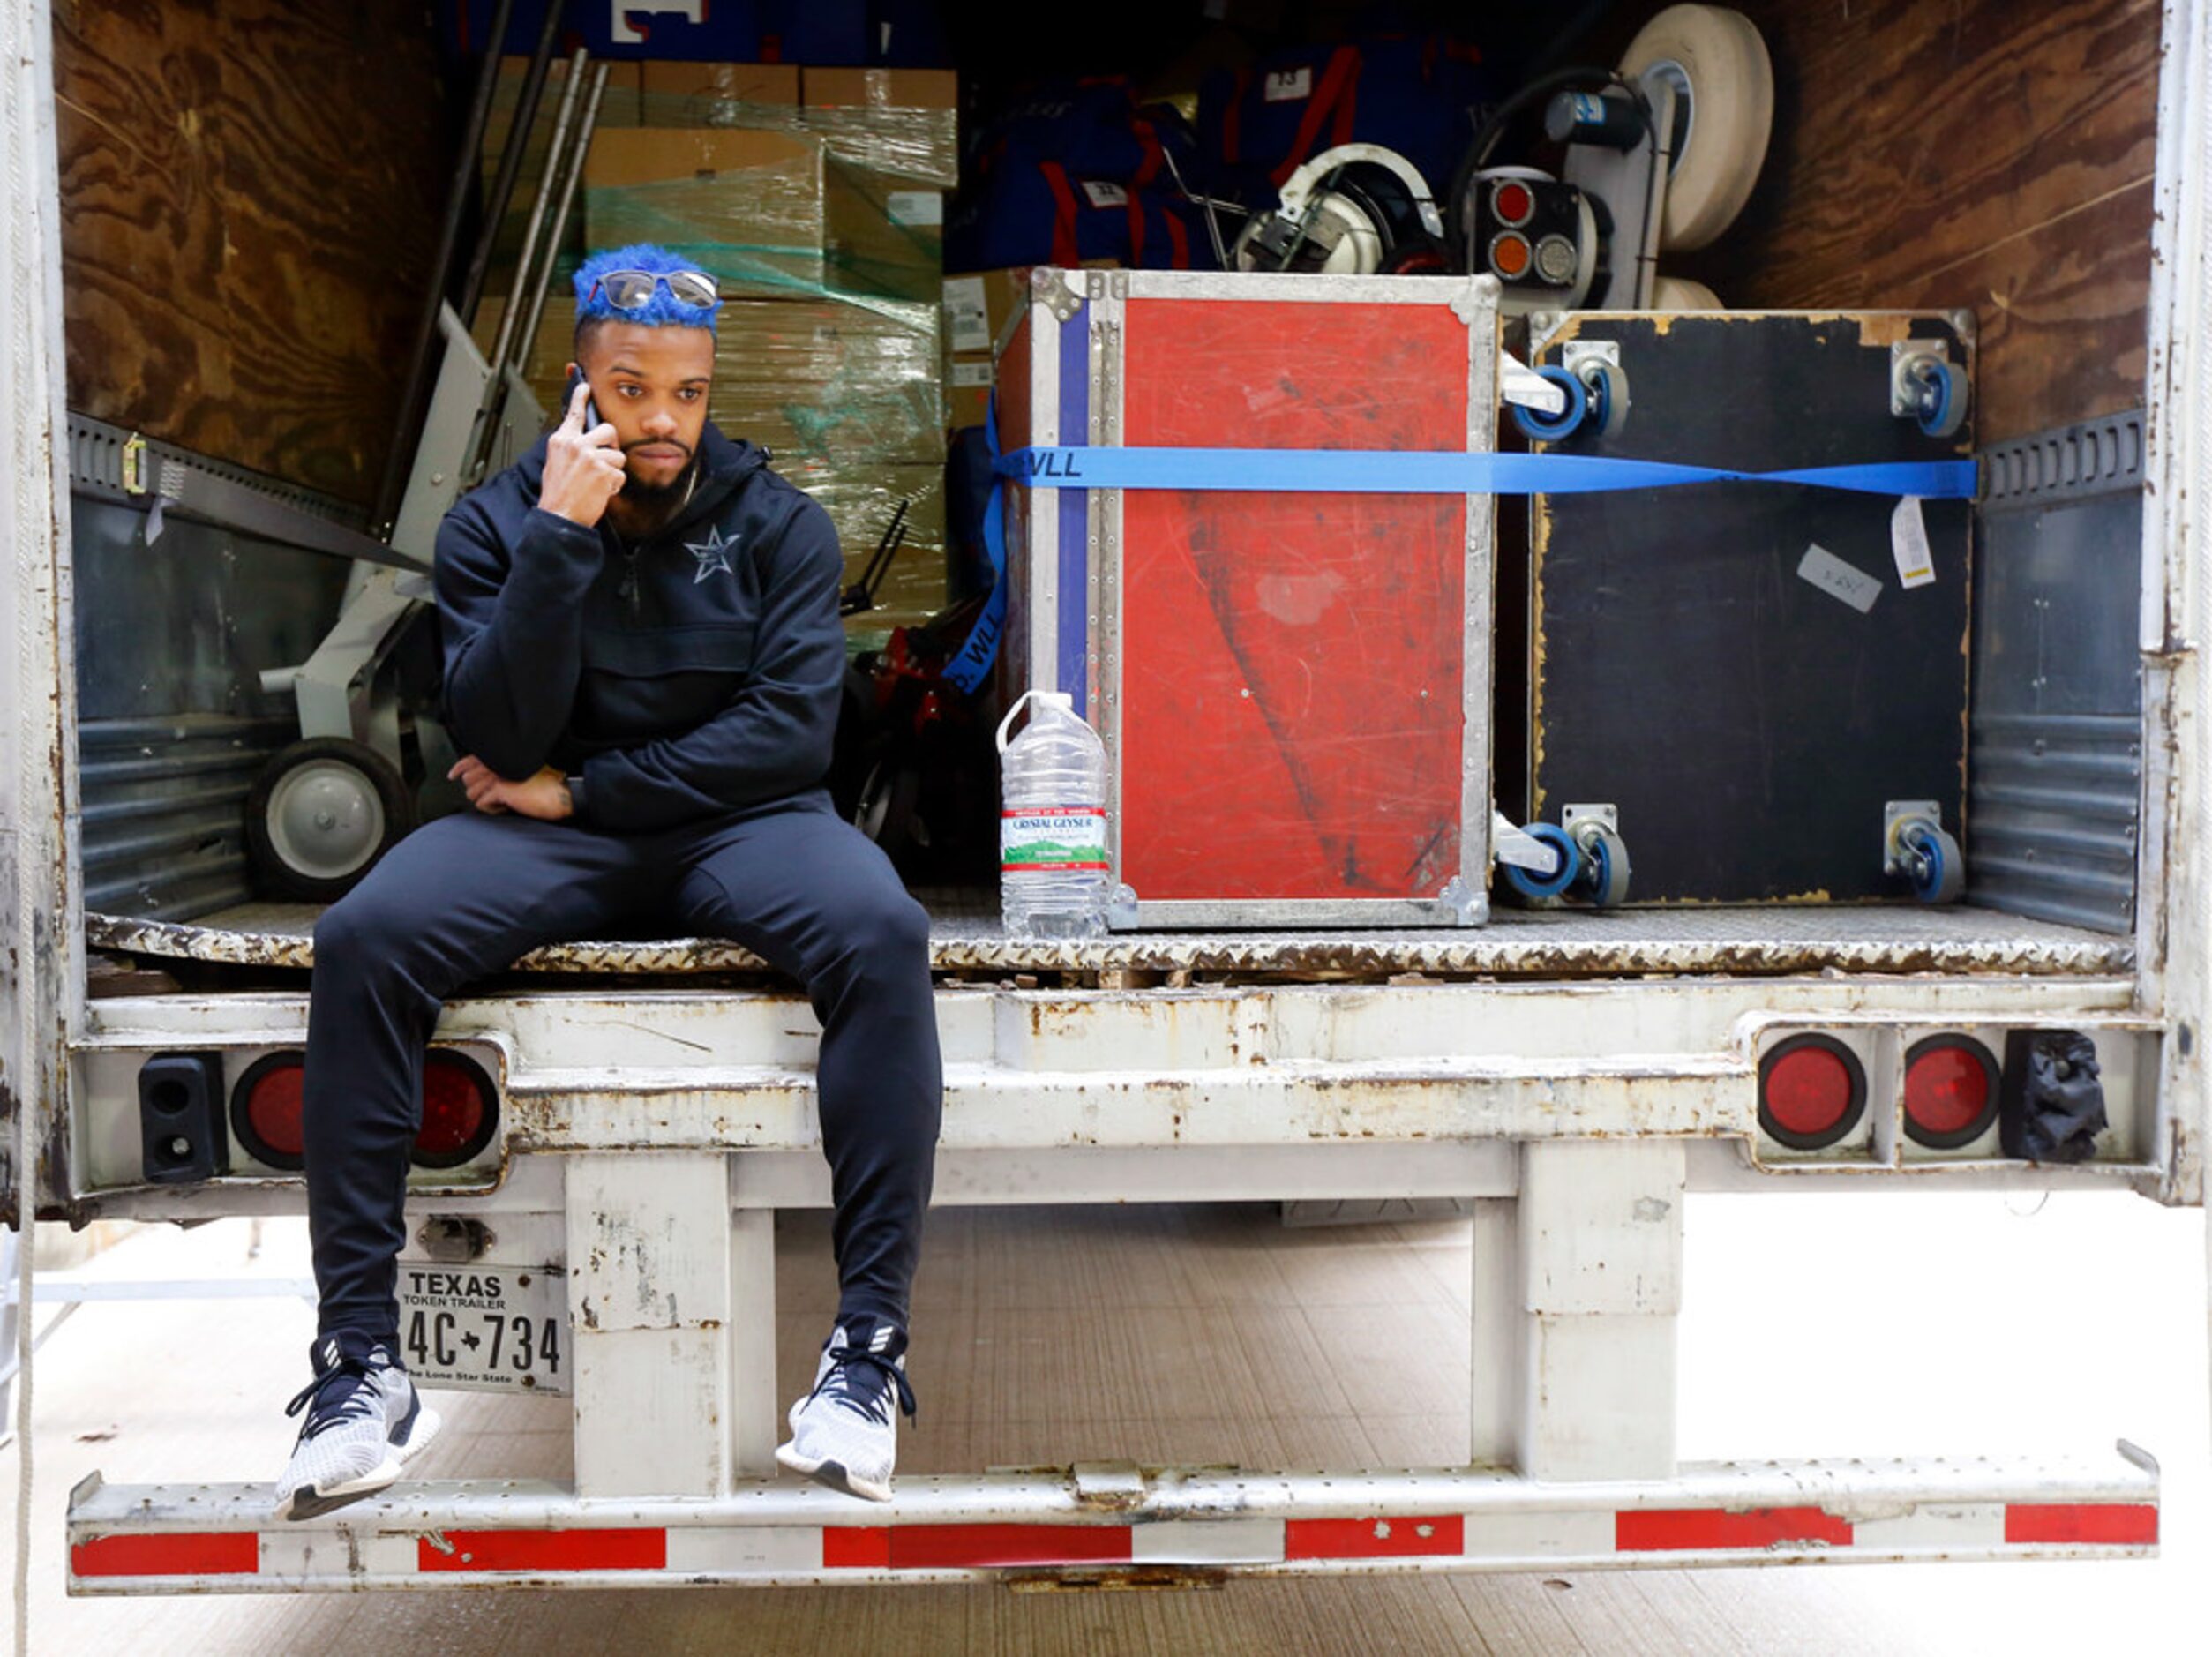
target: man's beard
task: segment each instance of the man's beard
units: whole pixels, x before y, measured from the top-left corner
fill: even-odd
[[[663,513],[675,508],[687,497],[694,483],[699,459],[696,452],[686,448],[687,461],[667,484],[650,484],[626,467],[626,480],[619,498],[628,504],[649,513]],[[664,439],[656,441],[653,446],[675,446]]]

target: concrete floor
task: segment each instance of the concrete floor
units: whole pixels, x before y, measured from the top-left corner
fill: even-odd
[[[1500,1574],[1239,1582],[1219,1591],[1016,1595],[1001,1586],[68,1601],[62,1593],[62,1516],[69,1486],[94,1467],[116,1481],[273,1477],[289,1444],[281,1406],[304,1378],[311,1314],[296,1301],[88,1305],[48,1346],[37,1363],[31,1649],[34,1653],[356,1651],[414,1653],[948,1652],[1630,1653],[2201,1652],[2212,1648],[2200,1563],[2208,1556],[2206,1304],[2202,1218],[2114,1196],[2034,1199],[1865,1194],[1693,1199],[1689,1208],[1681,1426],[1685,1457],[2103,1450],[2122,1434],[2158,1452],[2165,1465],[2165,1555],[2156,1563]],[[937,1214],[918,1296],[913,1361],[922,1413],[902,1446],[902,1468],[919,1472],[1106,1457],[1286,1466],[1442,1465],[1466,1454],[1467,1230],[1462,1224],[1286,1232],[1265,1207],[955,1211]],[[564,1400],[446,1395],[446,1432],[420,1464],[424,1476],[566,1475],[569,1456]],[[139,1233],[94,1264],[117,1276],[306,1271],[301,1225],[271,1221],[250,1264],[243,1221]],[[825,1218],[799,1213],[779,1226],[779,1333],[787,1393],[803,1383],[832,1303]],[[0,1491],[13,1492],[16,1452],[0,1454]]]

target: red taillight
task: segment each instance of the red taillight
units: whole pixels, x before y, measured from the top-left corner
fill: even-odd
[[[1983,1136],[1998,1113],[1999,1066],[1988,1047],[1969,1037],[1942,1034],[1918,1041],[1906,1053],[1903,1087],[1904,1129],[1910,1139],[1926,1149],[1955,1150]]]
[[[304,1054],[296,1049],[266,1054],[246,1069],[233,1089],[230,1103],[231,1128],[243,1149],[256,1160],[281,1171],[298,1172],[304,1167],[302,1083]]]
[[[1824,1149],[1840,1140],[1857,1124],[1864,1110],[1866,1090],[1864,1069],[1857,1055],[1841,1042],[1826,1035],[1804,1034],[1787,1038],[1768,1051],[1760,1063],[1758,1119],[1762,1128],[1772,1137],[1792,1149],[1809,1151]]]
[[[1494,186],[1492,206],[1495,215],[1503,223],[1513,226],[1524,224],[1533,214],[1534,204],[1533,193],[1526,184],[1507,180]]]
[[[481,1067],[463,1053],[451,1049],[432,1049],[424,1064],[422,1121],[410,1154],[418,1166],[437,1168],[454,1167],[472,1159],[488,1146],[497,1128],[497,1097],[492,1083]]]

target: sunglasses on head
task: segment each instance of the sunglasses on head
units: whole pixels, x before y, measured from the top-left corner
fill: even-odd
[[[671,296],[680,304],[703,309],[714,307],[720,300],[715,280],[701,272],[688,270],[665,273],[625,270],[607,273],[595,281],[585,302],[588,305],[604,293],[609,304],[620,310],[641,310],[651,303],[656,288],[665,284]]]

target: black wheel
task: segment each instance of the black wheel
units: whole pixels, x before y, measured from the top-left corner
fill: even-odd
[[[922,778],[907,756],[888,748],[869,768],[850,820],[896,861],[905,852],[917,823],[916,810]]]
[[[350,890],[386,851],[416,825],[414,800],[396,767],[372,749],[346,738],[315,738],[293,744],[274,755],[258,777],[247,799],[247,833],[251,856],[265,888],[275,895],[312,902],[332,903]]]

